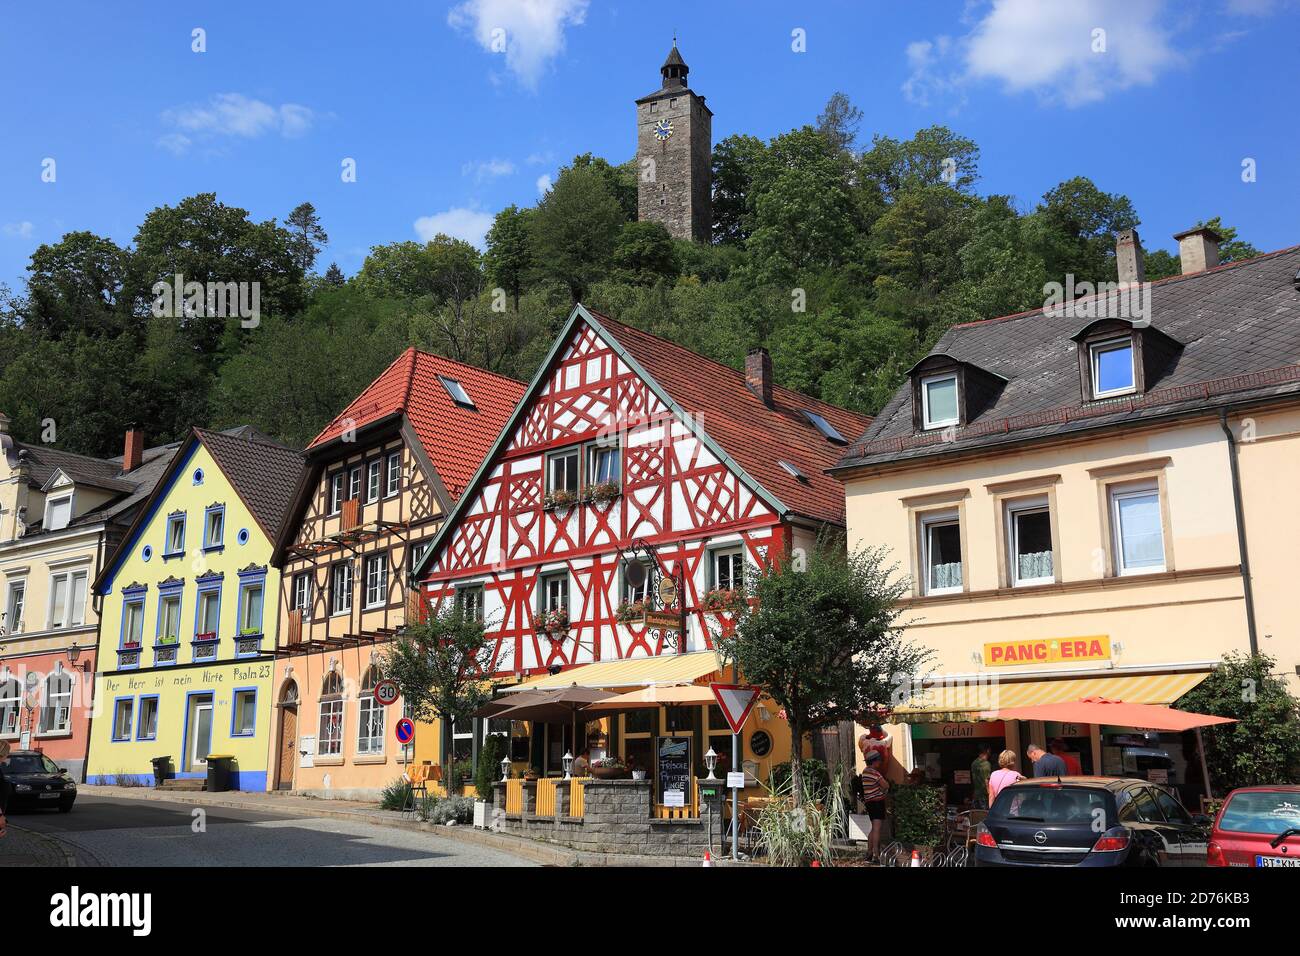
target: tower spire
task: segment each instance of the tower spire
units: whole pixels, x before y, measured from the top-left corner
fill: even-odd
[[[676,36],[674,31],[672,47],[664,63],[661,67],[662,84],[663,88],[684,87],[688,85],[687,76],[689,72],[689,68],[682,57],[676,42]]]

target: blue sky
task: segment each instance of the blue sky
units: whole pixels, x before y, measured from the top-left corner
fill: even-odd
[[[900,4],[876,0],[800,4],[739,0],[677,5],[671,13],[623,0],[460,0],[450,3],[376,2],[66,3],[53,7],[9,0],[0,4],[0,279],[17,291],[32,249],[79,228],[128,244],[147,211],[205,190],[262,218],[283,217],[300,201],[314,202],[332,239],[320,267],[335,259],[351,275],[371,245],[447,231],[475,240],[502,205],[535,203],[540,185],[575,154],[589,150],[619,163],[634,151],[634,99],[658,87],[658,69],[676,31],[695,88],[714,110],[714,141],[739,131],[769,137],[812,120],[833,90],[845,90],[864,111],[863,141],[874,132],[903,137],[931,123],[946,123],[982,147],[980,191],[1010,193],[1026,208],[1065,177],[1081,174],[1135,201],[1145,246],[1172,248],[1171,233],[1217,214],[1262,250],[1300,243],[1300,135],[1293,117],[1295,47],[1300,8],[1294,0],[981,0]],[[355,159],[357,182],[341,181],[341,162]],[[56,181],[42,183],[42,163],[54,158]],[[192,51],[194,29],[205,30],[206,52]],[[1255,182],[1242,182],[1242,163],[1254,160]]]

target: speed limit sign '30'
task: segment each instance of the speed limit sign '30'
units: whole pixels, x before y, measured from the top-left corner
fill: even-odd
[[[386,706],[393,704],[399,699],[400,691],[396,682],[390,679],[386,679],[377,683],[374,690],[374,698],[380,704]]]

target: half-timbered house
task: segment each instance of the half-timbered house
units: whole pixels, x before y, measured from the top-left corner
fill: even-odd
[[[338,796],[370,795],[400,775],[404,759],[413,759],[437,741],[434,733],[417,731],[415,753],[401,753],[392,731],[402,705],[381,706],[374,697],[383,645],[419,610],[408,594],[410,572],[442,520],[458,500],[522,394],[524,383],[412,348],[403,353],[307,446],[308,465],[274,559],[283,567],[275,685],[277,722],[272,786]]]
[[[456,599],[481,612],[494,645],[495,674],[541,687],[577,684],[608,688],[691,682],[718,670],[712,641],[729,619],[727,606],[741,597],[744,576],[771,558],[810,548],[820,530],[844,525],[844,493],[839,482],[825,473],[870,419],[775,385],[767,352],[752,350],[742,373],[578,304],[512,417],[417,571],[430,604]],[[607,733],[624,737],[620,752],[645,760],[655,732],[691,728],[700,743],[725,727],[716,708],[693,707],[666,714],[661,729],[644,713],[617,719]],[[554,738],[514,754],[554,771],[566,749],[578,753],[607,731],[594,728],[584,742],[554,728]],[[746,757],[771,759],[783,753],[761,741]],[[789,735],[765,732],[766,743]]]

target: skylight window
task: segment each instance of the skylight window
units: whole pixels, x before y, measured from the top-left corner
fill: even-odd
[[[784,460],[779,460],[779,465],[791,475],[800,481],[807,483],[809,479],[798,467]]]
[[[447,377],[439,376],[440,381],[446,389],[452,399],[457,404],[469,408],[476,408],[475,404],[459,381]]]
[[[822,416],[812,411],[804,410],[802,413],[809,423],[819,431],[827,440],[840,444],[848,444],[848,440],[832,425]]]

